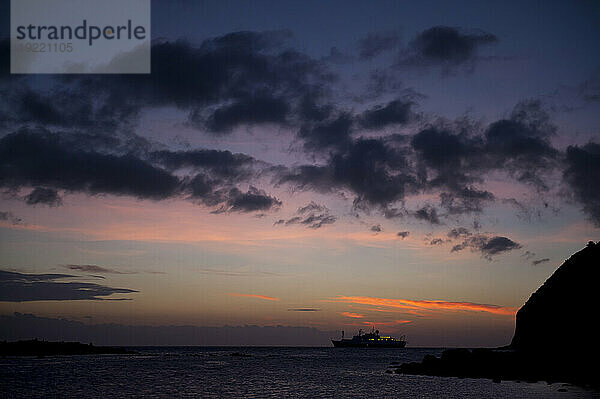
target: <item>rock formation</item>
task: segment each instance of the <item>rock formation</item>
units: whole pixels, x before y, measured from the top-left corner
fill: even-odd
[[[597,292],[600,272],[600,244],[589,241],[587,247],[571,256],[553,274],[527,301],[517,313],[515,333],[510,346],[494,349],[451,349],[443,352],[440,358],[430,355],[426,356],[421,363],[406,363],[397,367],[396,373],[482,378],[490,378],[497,382],[505,379],[531,381],[545,380],[549,382],[562,381],[599,388],[600,384],[596,367],[591,365],[598,361],[599,349],[595,302],[598,296]]]

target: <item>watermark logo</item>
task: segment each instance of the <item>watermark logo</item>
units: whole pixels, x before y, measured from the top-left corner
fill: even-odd
[[[20,74],[45,73],[118,73],[145,74],[150,73],[150,55],[151,47],[150,24],[150,0],[11,0],[11,73]]]

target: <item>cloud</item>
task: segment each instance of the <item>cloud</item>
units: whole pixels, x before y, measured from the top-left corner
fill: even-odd
[[[138,292],[136,290],[120,288],[115,288],[92,283],[70,281],[66,283],[62,280],[76,278],[77,276],[62,274],[28,274],[4,271],[0,270],[0,301],[9,302],[44,301],[92,300],[130,300],[130,298],[105,298],[114,294],[126,294]]]
[[[177,177],[142,160],[131,155],[112,155],[89,151],[75,151],[63,143],[60,136],[43,130],[35,131],[24,129],[0,138],[0,185],[5,187],[42,186],[49,188],[86,192],[90,194],[108,193],[118,195],[128,195],[140,198],[155,199],[163,199],[174,195],[177,190],[179,182]],[[34,191],[34,196],[27,199],[31,201],[48,199],[49,191]]]
[[[466,248],[470,248],[475,251],[480,251],[485,258],[489,260],[495,255],[521,248],[521,245],[506,237],[500,236],[490,236],[482,234],[469,235],[460,244],[454,245],[451,252],[455,252],[460,251]]]
[[[398,89],[390,100],[360,111],[339,108],[331,96],[336,77],[322,62],[288,47],[289,31],[262,32],[237,32],[208,39],[196,45],[184,42],[155,41],[152,50],[152,75],[44,77],[44,85],[36,84],[29,78],[14,78],[0,109],[8,115],[5,124],[15,132],[0,139],[0,187],[33,189],[26,201],[59,205],[58,193],[117,194],[155,200],[182,197],[203,205],[216,208],[216,212],[259,212],[278,209],[282,201],[255,186],[253,179],[271,172],[274,184],[289,184],[295,189],[350,195],[357,210],[382,212],[387,218],[408,215],[440,225],[452,216],[481,212],[497,199],[493,193],[482,188],[489,174],[503,173],[540,191],[549,190],[548,177],[560,166],[561,154],[550,142],[556,130],[539,101],[525,101],[517,105],[509,116],[485,126],[465,118],[452,122],[439,120],[420,125],[417,132],[390,132],[386,129],[422,120],[414,110],[419,97]],[[218,134],[227,134],[239,126],[272,123],[295,131],[295,143],[314,164],[272,167],[248,155],[208,149],[170,152],[132,133],[143,110],[155,107],[175,107],[187,114],[192,126]],[[496,42],[498,38],[485,32],[438,26],[420,33],[402,54],[427,65],[463,65],[475,61],[482,46]],[[374,57],[397,46],[397,33],[374,33],[360,42],[364,57]],[[399,211],[408,195],[439,194],[439,204],[418,204],[415,212]],[[335,222],[333,217],[311,224],[317,227]],[[24,125],[45,125],[47,129],[17,129]],[[379,78],[389,78],[387,71],[374,71]],[[586,214],[594,206],[585,205]]]
[[[401,39],[400,33],[396,31],[388,31],[382,32],[372,33],[359,40],[359,57],[364,60],[374,58],[381,54],[392,50],[396,48],[400,45]]]
[[[303,125],[298,132],[298,137],[304,141],[304,148],[310,151],[320,150],[327,150],[333,148],[343,148],[350,144],[350,136],[353,123],[353,119],[349,113],[341,113],[335,118],[315,123],[308,123]]]
[[[40,204],[59,205],[61,201],[56,190],[87,193],[91,195],[104,194],[131,196],[142,199],[161,200],[188,195],[190,199],[202,202],[208,206],[220,206],[219,212],[245,212],[264,211],[278,208],[282,204],[278,199],[251,185],[247,191],[241,191],[235,184],[249,181],[254,176],[253,167],[259,163],[247,155],[214,150],[169,151],[165,150],[134,154],[128,151],[123,154],[106,153],[102,145],[95,147],[96,136],[51,133],[44,129],[22,129],[0,138],[0,186],[15,189],[32,186],[36,187],[25,199],[29,205]],[[194,177],[172,173],[185,167],[203,171]]]
[[[47,188],[37,187],[29,193],[26,197],[26,203],[29,205],[44,204],[50,206],[58,206],[62,204],[62,199],[58,194],[56,190]]]
[[[310,203],[305,206],[298,208],[298,209],[294,216],[287,220],[281,219],[275,222],[275,225],[286,225],[301,224],[313,229],[317,229],[329,224],[332,224],[336,222],[337,218],[330,214],[330,210],[324,206],[311,201]]]
[[[528,183],[542,190],[547,188],[542,176],[555,168],[559,153],[550,143],[550,139],[555,133],[556,127],[550,123],[547,113],[543,110],[539,101],[525,101],[516,105],[509,119],[500,120],[491,124],[487,129],[485,133],[486,144],[484,150],[489,162],[495,162],[519,181]]]
[[[252,157],[244,154],[236,153],[232,153],[226,150],[200,149],[185,151],[172,151],[164,150],[151,152],[149,156],[151,160],[160,164],[171,170],[176,170],[184,168],[193,168],[208,172],[219,178],[223,178],[232,181],[242,180],[251,174],[250,168],[258,162]]]
[[[236,188],[231,189],[229,192],[229,198],[227,201],[227,211],[232,212],[244,212],[265,211],[280,207],[282,203],[277,198],[267,195],[264,191],[252,186],[250,186],[247,192],[243,192]]]
[[[262,295],[251,294],[233,293],[226,293],[226,295],[237,297],[244,297],[261,299],[271,301],[277,301],[281,300],[279,298]]]
[[[291,309],[288,309],[288,311],[301,312],[314,312],[321,311],[321,309],[317,308],[295,308]]]
[[[410,232],[408,231],[401,231],[397,233],[397,236],[403,239],[409,236]]]
[[[435,238],[431,240],[429,244],[433,246],[434,245],[440,245],[444,243],[444,240],[440,238]]]
[[[133,274],[130,272],[125,272],[114,269],[96,265],[82,265],[71,264],[63,266],[71,270],[87,272],[93,273],[110,274]]]
[[[148,75],[119,75],[43,76],[44,90],[32,90],[31,78],[11,79],[12,86],[1,99],[8,110],[6,124],[39,124],[64,128],[95,129],[102,131],[115,131],[132,127],[144,108],[165,106],[178,108],[189,113],[190,125],[208,129],[219,134],[226,134],[240,124],[258,124],[268,122],[284,122],[290,110],[306,95],[319,95],[319,88],[334,77],[321,62],[284,45],[291,36],[290,31],[276,31],[256,32],[243,31],[210,38],[196,46],[184,41],[155,40],[152,45],[151,69],[153,73]]]
[[[363,318],[366,316],[363,314],[361,314],[349,312],[341,312],[340,314],[343,316],[351,318]]]
[[[284,99],[265,94],[249,96],[235,100],[233,103],[223,106],[217,109],[211,114],[206,123],[209,130],[220,133],[229,132],[234,127],[241,124],[284,123],[290,110],[290,105]]]
[[[498,42],[498,38],[494,35],[483,31],[467,31],[466,29],[446,26],[435,26],[421,32],[411,41],[406,49],[401,52],[398,64],[418,67],[439,66],[450,68],[465,64],[471,64],[476,61],[480,48]]]
[[[477,187],[489,174],[499,172],[533,187],[538,191],[548,190],[547,180],[559,165],[560,153],[549,142],[557,130],[538,101],[525,101],[516,105],[508,118],[496,121],[483,128],[474,122],[465,119],[449,123],[440,122],[422,129],[411,136],[394,134],[376,138],[352,138],[349,133],[350,119],[341,134],[322,134],[328,139],[324,141],[312,130],[303,132],[307,144],[330,151],[325,163],[282,168],[276,172],[278,184],[288,183],[298,189],[313,190],[324,193],[349,190],[355,197],[355,206],[361,209],[379,208],[387,215],[399,216],[404,213],[392,212],[393,203],[404,200],[406,195],[438,191],[443,215],[432,205],[426,205],[408,215],[437,224],[441,223],[440,217],[482,212],[485,207],[497,199],[492,192]],[[355,119],[364,124],[382,127],[392,121],[402,121],[409,103],[390,103],[386,106],[367,110]],[[392,119],[398,109],[401,119]]]
[[[200,273],[207,274],[222,276],[235,277],[267,277],[280,276],[280,274],[274,272],[258,271],[241,271],[233,270],[235,271],[217,269],[209,268],[204,268],[199,270]]]
[[[454,228],[448,232],[447,236],[450,238],[454,239],[467,237],[471,235],[471,233],[467,228],[463,227],[457,227],[459,228]]]
[[[563,174],[564,180],[572,191],[569,194],[577,201],[583,205],[583,210],[594,224],[600,228],[600,186],[597,182],[600,171],[600,144],[591,142],[583,146],[568,146],[566,153],[566,167]]]
[[[385,144],[384,140],[376,139],[361,139],[354,140],[345,150],[331,155],[326,165],[306,165],[290,169],[285,169],[279,172],[278,183],[290,183],[300,189],[311,189],[321,192],[330,192],[334,190],[351,190],[355,195],[354,204],[359,207],[383,206],[404,198],[406,192],[412,190],[413,177],[408,174],[402,173],[403,169],[407,164],[407,160],[401,152]]]
[[[482,212],[485,205],[494,201],[495,197],[492,193],[484,190],[479,190],[470,186],[468,187],[455,188],[455,192],[444,192],[440,194],[440,205],[450,214],[458,214],[477,213]]]
[[[425,206],[413,212],[412,214],[416,219],[426,221],[431,224],[436,225],[441,224],[436,208],[430,205],[425,205]]]
[[[550,258],[541,258],[543,259],[534,260],[532,261],[532,265],[535,266],[540,265],[538,264],[546,263],[550,261]]]
[[[328,302],[349,303],[356,304],[373,305],[392,309],[409,310],[451,311],[466,311],[483,312],[501,315],[514,316],[516,312],[515,308],[506,307],[495,305],[474,303],[470,302],[452,302],[436,300],[418,300],[396,299],[355,296],[339,296],[326,300]]]
[[[505,237],[500,236],[496,236],[488,239],[480,248],[483,253],[487,255],[494,255],[499,253],[521,248],[521,245]]]
[[[375,224],[377,225],[374,225],[369,229],[373,232],[378,233],[383,231],[383,230],[380,224]]]
[[[384,105],[379,105],[365,111],[359,116],[359,120],[361,127],[368,129],[380,129],[389,125],[398,124],[406,124],[412,120],[417,119],[417,115],[412,110],[412,108],[415,104],[412,100],[396,99]]]
[[[8,211],[0,211],[0,221],[7,221],[11,223],[13,225],[20,225],[24,223],[23,219],[20,218],[14,215],[12,212]]]

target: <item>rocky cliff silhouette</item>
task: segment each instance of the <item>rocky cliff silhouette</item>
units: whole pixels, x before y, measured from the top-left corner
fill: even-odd
[[[581,350],[598,352],[597,310],[596,306],[600,285],[600,242],[596,244],[590,241],[586,248],[574,254],[559,267],[552,275],[527,301],[519,310],[516,317],[516,329],[510,347],[517,350],[537,352],[550,350],[564,352],[571,352]]]
[[[515,333],[510,346],[493,349],[452,349],[444,351],[440,358],[430,355],[425,356],[421,363],[406,363],[397,367],[396,373],[483,378],[490,378],[497,382],[503,379],[532,381],[567,382],[599,389],[600,385],[595,366],[590,367],[590,361],[596,362],[600,353],[596,323],[596,302],[598,295],[600,268],[600,242],[596,243],[590,241],[586,247],[566,260],[538,290],[530,297],[517,313]]]

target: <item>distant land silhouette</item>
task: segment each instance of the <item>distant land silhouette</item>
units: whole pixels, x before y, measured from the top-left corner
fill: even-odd
[[[558,381],[600,387],[597,368],[589,365],[598,361],[599,354],[597,320],[597,299],[600,280],[600,243],[590,241],[585,248],[571,256],[553,274],[526,302],[517,313],[515,333],[510,346],[493,349],[452,349],[444,351],[440,358],[429,355],[420,363],[406,363],[397,367],[397,373],[445,376],[493,378],[496,382],[504,379],[534,381],[544,380],[550,382]]]
[[[111,324],[87,324],[77,321],[62,319],[40,317],[29,314],[16,313],[12,315],[0,315],[0,339],[11,341],[18,340],[41,338],[52,341],[69,341],[92,342],[97,345],[128,346],[188,346],[192,345],[203,346],[330,346],[330,338],[340,333],[333,331],[323,331],[308,327],[274,326],[256,326],[252,325],[240,326],[209,327],[187,326],[148,326]]]
[[[77,342],[57,342],[41,341],[37,340],[28,340],[13,342],[0,342],[0,356],[44,356],[67,355],[107,354],[135,354],[136,352],[122,348],[103,346],[95,346],[92,344],[84,344]]]

